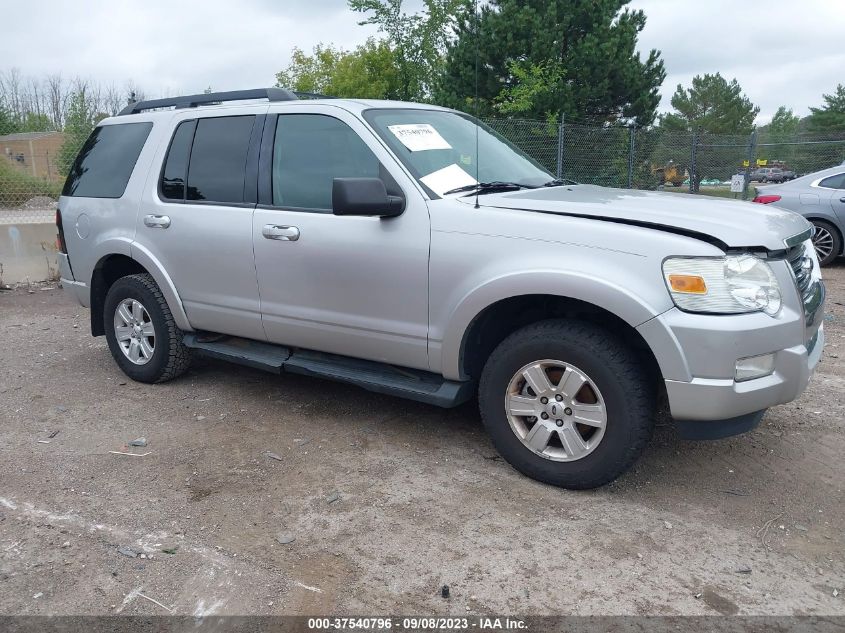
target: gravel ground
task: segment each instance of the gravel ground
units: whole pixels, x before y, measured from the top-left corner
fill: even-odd
[[[845,510],[842,467],[845,429],[845,261],[825,271],[829,290],[826,355],[812,383],[800,400],[770,411],[757,431],[724,441],[697,443],[679,440],[670,426],[663,426],[634,470],[603,490],[576,493],[549,487],[522,477],[496,456],[473,406],[445,411],[315,379],[266,374],[205,359],[174,383],[152,386],[129,382],[112,361],[104,340],[88,335],[88,314],[55,289],[0,291],[0,431],[0,614],[311,614],[454,614],[503,612],[523,614],[845,614]],[[129,449],[126,443],[142,435],[149,446]],[[439,594],[444,583],[451,589],[448,601]],[[112,454],[131,450],[144,456]]]

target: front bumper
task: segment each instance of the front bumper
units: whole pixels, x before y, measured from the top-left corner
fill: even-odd
[[[824,344],[824,331],[821,325],[815,335],[807,344],[775,351],[775,364],[773,373],[767,376],[738,383],[731,378],[703,378],[695,377],[688,381],[664,380],[672,417],[681,420],[718,421],[731,419],[757,412],[772,406],[789,402],[797,398],[805,389],[821,357]],[[728,350],[729,355],[735,359],[747,355]]]
[[[783,305],[777,315],[769,316],[761,312],[733,315],[714,315],[686,312],[673,308],[642,324],[637,328],[655,355],[663,377],[671,414],[684,436],[723,437],[753,428],[767,408],[794,400],[804,391],[821,357],[824,345],[823,314],[825,291],[810,240],[791,246],[786,258],[770,262],[783,294]],[[775,357],[770,375],[739,382],[735,380],[737,360],[771,354]],[[808,274],[805,260],[811,260]]]

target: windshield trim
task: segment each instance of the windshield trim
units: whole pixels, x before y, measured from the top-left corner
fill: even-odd
[[[391,141],[383,136],[376,127],[371,119],[374,112],[432,112],[453,114],[461,117],[477,125],[492,136],[500,141],[539,170],[547,174],[554,180],[554,176],[534,159],[511,142],[482,121],[467,113],[452,109],[436,107],[369,107],[361,110],[361,117],[372,131],[384,144],[386,148],[391,154],[408,172],[425,191],[431,199],[438,199],[456,197],[460,197],[460,193],[445,195],[437,194],[421,180],[427,174],[421,174],[417,168],[402,155],[393,149]]]

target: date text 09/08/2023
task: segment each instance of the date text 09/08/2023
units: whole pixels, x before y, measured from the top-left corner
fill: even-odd
[[[507,617],[479,617],[474,618],[462,617],[404,617],[400,618],[384,617],[327,617],[309,618],[307,624],[308,628],[314,630],[392,630],[390,629],[417,631],[436,630],[522,630],[528,628],[524,620]]]

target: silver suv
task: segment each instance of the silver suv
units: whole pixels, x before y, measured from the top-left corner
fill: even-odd
[[[768,407],[793,400],[804,390],[822,353],[824,290],[807,220],[793,212],[713,198],[604,188],[561,181],[471,116],[430,105],[359,100],[301,99],[287,90],[272,89],[190,96],[137,103],[97,126],[70,171],[57,214],[62,285],[90,310],[92,335],[105,335],[116,363],[134,380],[155,384],[185,373],[194,354],[204,354],[272,372],[309,374],[448,408],[477,396],[483,421],[497,449],[515,468],[538,480],[572,488],[594,488],[615,479],[637,459],[651,435],[657,406],[664,399],[683,437],[719,438],[752,429]]]

